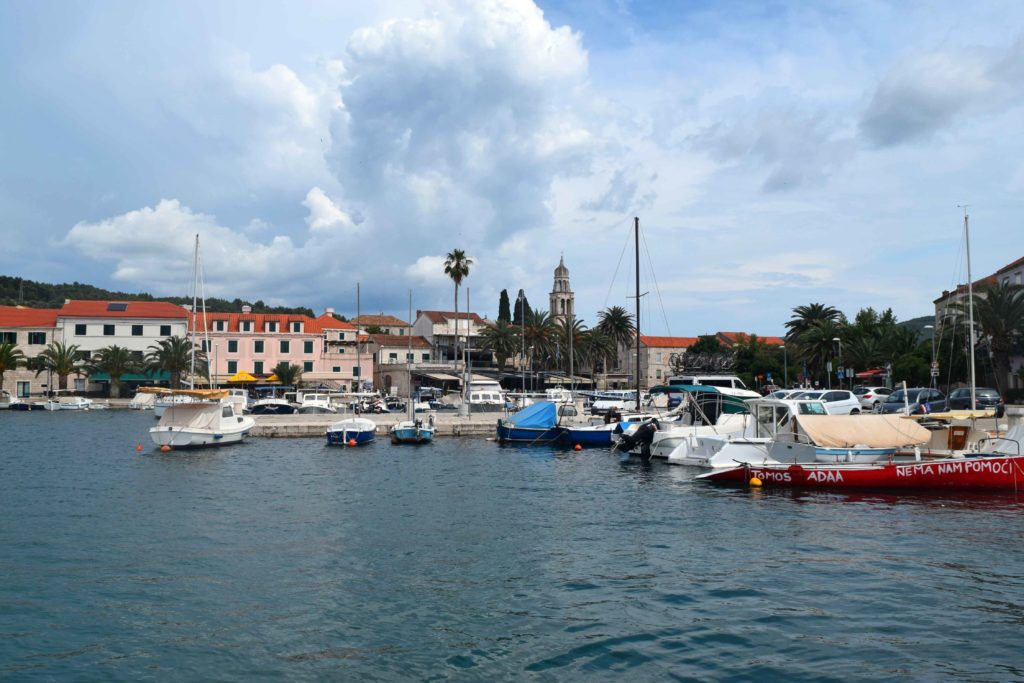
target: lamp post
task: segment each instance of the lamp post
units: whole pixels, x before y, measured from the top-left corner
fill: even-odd
[[[784,388],[788,388],[788,357],[785,344],[779,347],[783,350],[784,356]]]
[[[533,358],[534,346],[530,346],[528,349],[529,355],[530,379],[530,388],[532,392],[534,379],[533,376]]]
[[[933,331],[931,337],[931,355],[930,378],[930,388],[936,388],[937,380],[938,379],[935,371],[935,359],[936,361],[934,325],[925,325],[923,329],[929,329]]]
[[[831,340],[837,343],[838,347],[838,362],[839,368],[842,368],[842,347],[840,338],[836,337]],[[843,385],[843,378],[841,374],[839,377],[839,385],[841,389]]]

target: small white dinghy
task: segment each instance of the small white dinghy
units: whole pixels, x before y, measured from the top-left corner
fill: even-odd
[[[152,439],[158,447],[183,448],[208,447],[241,442],[255,424],[255,419],[242,415],[240,405],[226,400],[228,396],[227,390],[187,390],[174,392],[192,397],[192,402],[172,404],[168,407],[157,425],[149,430]]]

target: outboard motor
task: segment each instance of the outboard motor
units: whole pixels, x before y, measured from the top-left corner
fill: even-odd
[[[623,434],[616,447],[620,451],[631,452],[635,447],[639,446],[641,455],[645,460],[651,458],[650,447],[654,435],[660,427],[657,419],[653,418],[640,424],[632,434]]]

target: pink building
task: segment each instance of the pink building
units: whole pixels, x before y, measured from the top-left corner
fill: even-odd
[[[373,377],[373,360],[366,347],[366,336],[360,341],[357,352],[356,327],[327,314],[314,318],[299,314],[253,314],[244,307],[242,313],[206,313],[206,321],[210,345],[209,354],[215,381],[223,383],[238,372],[248,373],[258,378],[267,378],[279,362],[287,362],[302,368],[302,383],[307,384],[323,384],[341,389],[353,389],[356,378],[363,377],[363,388]],[[200,315],[196,335],[197,343],[203,336],[203,321]]]

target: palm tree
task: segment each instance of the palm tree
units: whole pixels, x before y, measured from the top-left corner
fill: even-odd
[[[58,376],[59,381],[58,388],[65,391],[67,387],[67,377],[72,374],[82,374],[82,364],[80,358],[78,345],[66,345],[61,342],[51,342],[38,356],[36,376],[45,371],[49,371]]]
[[[504,369],[507,359],[516,354],[521,347],[519,329],[512,327],[506,320],[500,319],[493,325],[487,326],[481,333],[483,348],[493,352],[500,371]]]
[[[614,339],[597,328],[591,328],[584,336],[582,344],[583,350],[582,354],[584,362],[588,363],[593,375],[600,359],[605,371],[607,372],[607,357],[615,354],[617,350]]]
[[[182,374],[190,370],[193,353],[196,357],[197,365],[201,366],[205,361],[205,355],[201,350],[195,349],[192,342],[186,337],[174,336],[158,340],[156,344],[149,346],[144,359],[148,370],[158,372],[169,372],[171,388],[177,388],[180,384]]]
[[[535,352],[534,358],[540,358],[546,365],[553,356],[557,331],[555,321],[546,311],[534,310],[527,310],[525,320],[525,341],[526,345],[533,348]]]
[[[455,337],[453,346],[454,346],[457,363],[458,360],[458,291],[463,279],[469,275],[470,267],[473,263],[472,259],[468,258],[463,250],[459,249],[455,249],[447,254],[445,262],[444,273],[450,277],[454,284]]]
[[[20,366],[25,364],[26,359],[22,351],[13,343],[5,342],[0,345],[0,389],[2,391],[4,374],[7,370],[15,370]]]
[[[808,330],[826,323],[836,324],[841,321],[842,313],[834,307],[818,303],[812,303],[804,306],[798,306],[793,309],[793,318],[784,325],[788,328],[786,335],[787,341],[798,341]]]
[[[996,389],[1001,392],[1005,391],[1010,373],[1010,359],[1016,342],[1024,332],[1024,289],[1019,285],[1001,284],[987,287],[973,298],[975,324],[982,338],[987,338],[996,376]],[[957,308],[962,310],[963,316],[966,320],[966,304],[958,304]]]
[[[801,334],[797,343],[799,357],[807,363],[813,376],[820,377],[826,366],[837,354],[837,345],[834,339],[840,337],[841,329],[836,323],[830,320],[825,320],[806,329]]]
[[[111,396],[115,398],[120,398],[121,379],[125,374],[137,372],[142,369],[142,363],[128,348],[112,345],[98,350],[87,366],[88,372],[103,372],[109,374],[110,378]]]
[[[291,364],[286,361],[280,361],[272,370],[272,374],[276,375],[281,384],[285,386],[298,386],[301,381],[302,372],[302,367],[295,364]]]
[[[557,341],[560,346],[560,351],[563,359],[560,367],[568,372],[570,365],[570,350],[572,361],[573,371],[583,365],[582,355],[585,351],[584,339],[587,325],[574,316],[559,319],[557,323]]]
[[[616,356],[618,352],[618,345],[628,350],[632,344],[635,331],[635,320],[633,315],[628,313],[625,308],[618,306],[612,306],[598,313],[598,321],[597,329],[610,338],[616,343]]]

